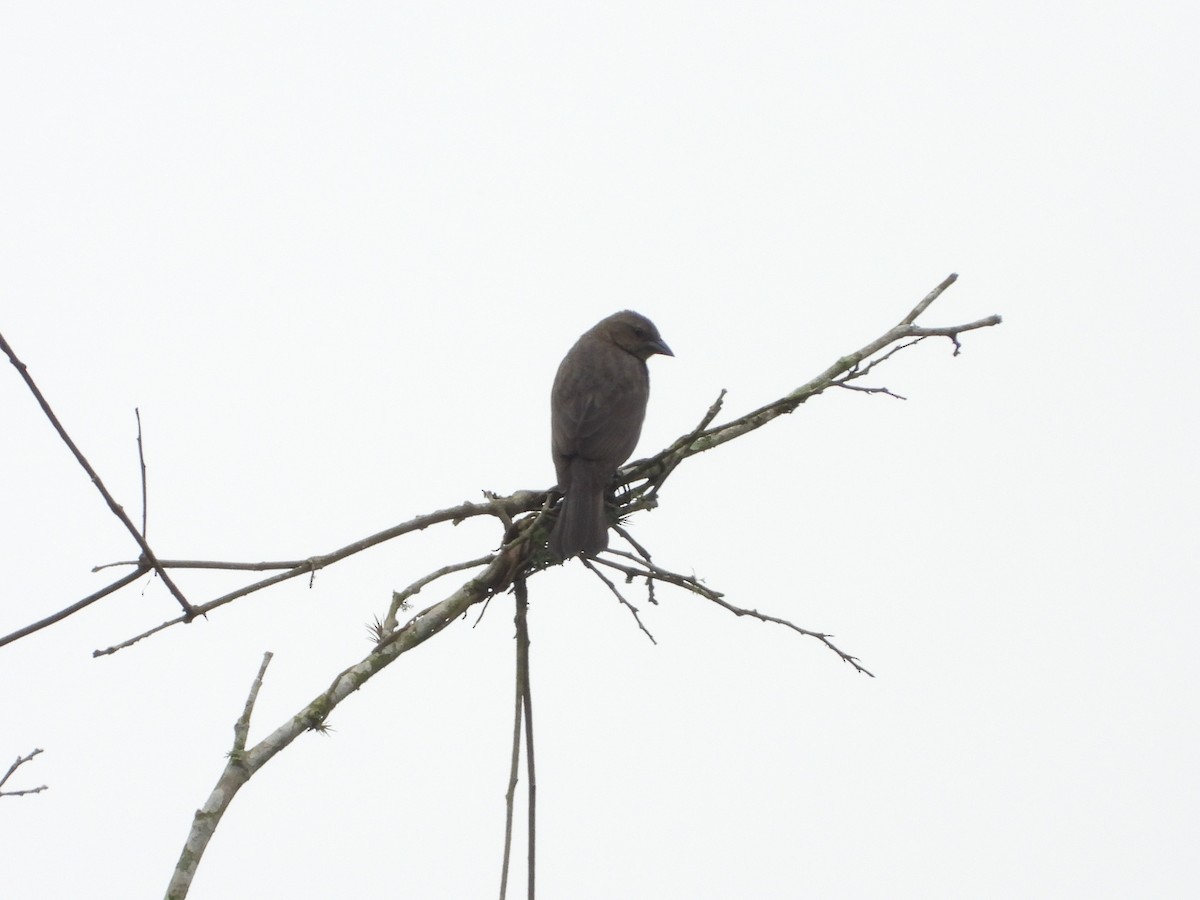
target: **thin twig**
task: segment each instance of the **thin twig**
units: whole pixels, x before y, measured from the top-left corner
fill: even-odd
[[[675,441],[667,450],[668,455],[662,476],[656,479],[651,489],[646,495],[646,499],[650,501],[656,501],[658,493],[662,485],[684,458],[678,451],[691,446],[700,435],[707,429],[723,407],[723,401],[727,391],[723,387],[716,399],[693,430]]]
[[[883,394],[901,400],[907,400],[907,398],[892,391],[885,387],[871,387],[849,384],[842,381],[838,381],[833,386],[849,390],[872,394]]]
[[[748,616],[762,621],[783,625],[801,634],[818,640],[861,673],[876,677],[861,664],[858,658],[844,652],[832,642],[831,635],[803,628],[787,620],[740,607],[726,601],[723,594],[705,585],[693,576],[686,576],[646,563],[641,563],[639,568],[624,565],[598,556],[596,562],[625,573],[631,577],[642,577],[667,582],[704,597],[738,616]]]
[[[68,617],[96,601],[140,578],[147,570],[143,568],[139,568],[134,571],[66,608],[51,615],[0,638],[0,647],[10,643],[49,626]]]
[[[727,423],[706,429],[685,446],[679,446],[677,442],[653,457],[636,461],[625,466],[618,473],[618,484],[627,485],[640,480],[645,482],[627,491],[625,495],[632,508],[637,508],[638,498],[647,493],[653,494],[665,476],[674,470],[680,460],[709,450],[759,428],[778,417],[795,411],[802,403],[835,385],[840,378],[858,369],[863,362],[896,342],[915,337],[940,336],[950,337],[958,348],[957,334],[1001,324],[1001,316],[994,315],[962,325],[937,328],[918,327],[912,323],[957,279],[957,274],[951,274],[912,309],[899,324],[858,350],[840,358],[819,375],[782,397]],[[912,341],[899,349],[914,345],[917,341]]]
[[[858,658],[844,652],[833,643],[829,634],[808,630],[784,619],[761,613],[757,610],[745,609],[730,603],[719,597],[709,599],[738,616],[748,616],[766,622],[783,625],[803,635],[817,639],[840,657],[843,661],[848,663],[859,672],[874,678],[874,674],[862,666]]]
[[[308,560],[298,560],[249,562],[241,562],[210,560],[166,560],[160,559],[159,563],[164,568],[224,570],[243,571],[266,571],[288,569],[308,566]],[[94,566],[91,570],[93,573],[110,568],[140,564],[135,560],[121,560]]]
[[[140,470],[140,476],[142,495],[142,527],[141,534],[144,539],[147,535],[147,519],[148,515],[147,492],[147,471],[144,453],[142,431],[142,426],[139,409],[135,406],[135,415],[137,422],[137,442]]]
[[[614,528],[634,549],[637,556],[613,549],[609,552],[617,553],[630,559],[643,560],[648,564],[652,564],[652,558],[649,550],[634,539],[627,529],[617,524]],[[655,590],[655,584],[653,579],[647,577],[646,581],[647,593],[647,601],[653,605],[658,605]],[[627,577],[627,581],[631,583],[633,579]]]
[[[238,790],[258,767],[251,762],[245,748],[251,715],[268,666],[273,654],[266,651],[241,713],[234,726],[234,741],[222,774],[204,806],[195,813],[193,825],[170,881],[166,894],[167,900],[182,900],[186,897],[197,868],[221,818]]]
[[[47,785],[41,785],[35,788],[5,791],[2,789],[12,775],[23,765],[29,762],[44,751],[40,748],[36,748],[25,756],[18,756],[8,769],[4,776],[0,778],[0,797],[9,796],[22,796],[39,793],[48,789]]]
[[[514,583],[517,610],[518,680],[522,690],[522,705],[524,713],[527,783],[527,900],[535,900],[536,826],[536,778],[530,668],[529,663],[529,636],[527,620],[528,598],[525,577],[521,573]]]
[[[505,507],[505,498],[495,492],[486,489],[483,493],[486,499],[490,502],[493,512],[500,520],[504,528],[505,533],[512,528],[513,522],[511,516]]]
[[[296,567],[230,592],[194,608],[194,615],[200,616],[241,597],[304,574],[312,573],[348,557],[394,538],[444,522],[456,523],[481,515],[495,515],[498,506],[510,515],[528,512],[541,508],[547,492],[519,491],[501,500],[478,504],[470,502],[419,516],[347,545],[333,552],[303,560]],[[93,651],[93,657],[113,654],[161,631],[185,621],[184,617],[177,617],[162,623],[116,645]]]
[[[886,361],[896,354],[921,342],[925,338],[919,337],[911,341],[894,346],[885,353],[866,361],[865,365],[854,367],[842,380],[861,377],[869,373],[872,369]]]
[[[41,785],[35,788],[7,791],[0,791],[0,797],[13,797],[22,796],[40,793],[48,789],[48,785]]]
[[[51,424],[93,482],[115,516],[123,523],[140,547],[148,568],[156,571],[184,611],[184,618],[190,620],[195,614],[195,610],[159,563],[146,540],[108,490],[93,467],[70,437],[30,375],[26,366],[17,356],[5,339],[0,334],[0,347],[20,374]]]
[[[500,900],[506,900],[508,877],[510,865],[514,815],[515,794],[518,782],[523,702],[523,688],[520,670],[520,649],[518,644],[516,674],[514,680],[515,690],[513,732],[508,788],[505,796],[506,804],[505,830],[500,892]],[[518,607],[517,616],[522,614]],[[518,624],[518,641],[520,632]]]
[[[958,273],[951,273],[936,287],[925,296],[901,321],[901,325],[910,325],[949,287],[957,281]]]
[[[664,581],[710,599],[717,599],[723,597],[723,593],[710,588],[694,576],[685,576],[636,559],[630,554],[620,554],[634,561],[637,566],[627,566],[603,557],[595,557],[597,562],[624,573],[631,579],[644,578]]]
[[[273,652],[267,651],[264,655],[257,675],[252,685],[242,712],[234,728],[235,736],[233,748],[233,753],[240,753],[245,750],[249,729],[250,720],[257,697],[262,685],[266,670],[273,657]]]
[[[579,557],[585,566],[603,582],[622,604],[628,608],[642,632],[656,645],[657,641],[645,626],[640,618],[638,609],[627,600],[613,582],[597,569],[593,563],[586,557]]]
[[[418,579],[402,591],[394,592],[388,614],[381,624],[381,640],[396,629],[397,613],[405,608],[409,599],[419,593],[421,589],[438,579],[452,573],[489,564],[496,558],[494,553],[479,558],[444,566]]]
[[[938,327],[932,328],[912,326],[908,333],[922,337],[941,336],[950,338],[954,346],[953,356],[960,356],[961,344],[957,337],[962,332],[999,324],[1002,319],[998,316],[990,316],[965,325]]]
[[[651,555],[647,548],[634,539],[630,532],[621,525],[615,525],[614,530],[634,548],[641,558],[647,561],[651,561]]]

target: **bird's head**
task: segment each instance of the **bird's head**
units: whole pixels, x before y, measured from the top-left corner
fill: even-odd
[[[600,323],[604,334],[615,344],[643,361],[656,354],[674,356],[673,352],[663,340],[654,324],[644,316],[633,311],[626,310],[614,314]]]

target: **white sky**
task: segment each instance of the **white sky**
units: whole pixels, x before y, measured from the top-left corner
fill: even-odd
[[[549,487],[548,390],[558,360],[582,330],[620,307],[650,315],[678,357],[651,360],[653,393],[640,456],[691,428],[723,387],[730,417],[786,392],[885,330],[951,270],[963,276],[925,317],[942,325],[1003,313],[1003,326],[903,354],[877,378],[909,401],[838,392],[681,469],[634,531],[664,565],[701,575],[735,602],[829,631],[879,677],[861,677],[815,642],[663,589],[657,609],[640,604],[657,647],[578,563],[532,582],[533,682],[539,770],[539,885],[542,898],[1190,897],[1200,889],[1196,683],[1196,378],[1200,15],[1192,3],[1010,3],[492,4],[9,4],[0,15],[1,328],[126,510],[139,511],[133,407],[141,408],[150,476],[150,540],[161,556],[253,560],[319,554],[418,514],[495,491]],[[478,521],[415,535],[229,607],[107,659],[89,655],[176,614],[161,584],[138,585],[51,629],[0,650],[0,762],[46,748],[7,788],[51,784],[40,796],[0,800],[5,898],[161,897],[195,810],[209,794],[263,650],[275,651],[250,737],[275,729],[370,648],[364,626],[414,577],[493,548],[499,528]],[[403,658],[334,712],[330,737],[304,736],[237,796],[199,871],[191,897],[489,897],[497,892],[511,723],[512,605],[507,598]],[[48,614],[104,584],[89,568],[136,552],[7,365],[0,379],[0,634]],[[202,602],[243,579],[179,573],[185,592]],[[432,603],[459,583],[451,578],[417,598]]]

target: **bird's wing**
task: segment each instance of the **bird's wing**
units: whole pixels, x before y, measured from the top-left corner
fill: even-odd
[[[564,457],[577,457],[606,462],[615,468],[631,454],[639,438],[648,396],[648,383],[644,363],[621,351],[602,354],[587,367],[565,367],[555,385],[552,421],[552,437],[555,452]]]

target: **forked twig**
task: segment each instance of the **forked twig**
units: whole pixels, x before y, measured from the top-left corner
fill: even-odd
[[[204,806],[195,813],[193,825],[174,871],[166,893],[167,900],[181,900],[187,895],[196,870],[222,816],[240,787],[254,772],[247,759],[246,746],[251,715],[268,666],[274,654],[266,651],[242,711],[234,726],[234,741],[224,770]]]
[[[194,615],[202,615],[242,597],[298,576],[312,573],[364,550],[400,536],[445,522],[457,523],[469,518],[482,515],[495,515],[496,502],[479,504],[467,503],[419,516],[324,555],[314,556],[283,572],[227,593],[194,608]],[[503,499],[503,508],[510,516],[540,508],[545,498],[545,492],[519,491]],[[111,655],[161,631],[184,622],[184,617],[175,617],[109,648],[93,651],[93,656]]]
[[[657,644],[656,640],[642,622],[637,608],[627,600],[613,582],[597,569],[591,560],[585,557],[581,557],[582,563],[599,579],[603,582],[619,601],[623,605],[628,608],[641,631],[650,639],[652,643]]]
[[[626,565],[601,557],[594,558],[596,562],[626,574],[628,578],[645,578],[650,581],[662,581],[682,588],[705,598],[738,616],[748,616],[762,621],[783,625],[801,634],[818,640],[861,673],[876,677],[861,664],[858,658],[844,652],[833,643],[829,634],[803,628],[788,620],[737,606],[724,600],[724,594],[709,587],[693,576],[687,576],[661,568],[643,560],[635,560],[632,555],[614,551],[634,561],[634,565]]]
[[[49,421],[78,462],[89,476],[113,513],[124,525],[141,548],[143,562],[139,563],[144,571],[155,570],[184,610],[184,617],[189,619],[195,615],[193,608],[160,564],[146,540],[108,490],[93,467],[68,434],[29,373],[27,367],[17,356],[5,339],[0,334],[0,347],[18,371]]]
[[[35,794],[48,790],[48,786],[44,784],[35,788],[14,790],[3,790],[4,786],[12,775],[23,765],[29,762],[44,751],[40,748],[36,748],[25,756],[18,756],[0,780],[0,797],[11,796],[11,797]]]
[[[486,565],[495,559],[496,554],[489,554],[479,558],[445,566],[431,572],[415,581],[402,591],[394,592],[388,613],[381,625],[379,639],[381,640],[397,628],[397,616],[400,611],[407,608],[408,601],[425,587],[434,581],[452,573]]]

